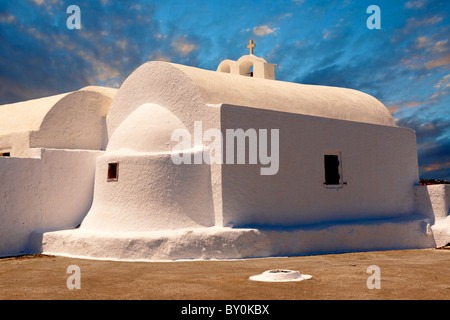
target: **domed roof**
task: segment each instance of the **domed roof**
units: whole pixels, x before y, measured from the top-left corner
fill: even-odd
[[[155,61],[146,63],[133,72],[124,82],[113,100],[107,120],[108,133],[109,137],[129,114],[144,103],[156,103],[164,106],[183,122],[191,132],[194,121],[202,120],[207,128],[209,105],[227,104],[229,107],[240,106],[313,116],[388,126],[396,126],[395,122],[387,108],[377,99],[365,93],[355,90],[336,87],[309,85],[250,77],[221,72],[207,70],[164,62]]]
[[[76,91],[43,98],[37,99],[0,106],[0,136],[5,136],[4,146],[19,148],[39,148],[37,147],[72,149],[82,149],[103,150],[106,143],[103,137],[103,128],[102,119],[107,116],[112,100],[118,89],[90,86]],[[26,134],[29,140],[15,143],[14,134]]]
[[[58,109],[64,109],[64,114],[67,115],[67,106],[73,109],[74,101],[83,99],[87,100],[79,104],[78,108],[88,109],[89,105],[94,97],[103,96],[112,100],[117,90],[117,89],[94,86],[90,86],[79,89],[80,90],[47,97],[9,104],[0,106],[0,117],[2,124],[0,127],[0,135],[4,135],[16,132],[27,131],[39,131],[42,127],[43,123],[50,118],[51,113]],[[98,106],[99,109],[105,109],[103,117],[107,112],[109,107],[109,103],[108,106]],[[61,118],[51,119],[58,123]]]
[[[314,85],[308,85],[289,82],[248,77],[220,72],[209,71],[181,65],[171,64],[181,70],[189,76],[201,92],[206,102],[210,104],[221,104],[219,103],[257,108],[343,120],[391,126],[396,126],[392,116],[386,107],[377,99],[363,92],[351,89],[337,87]]]
[[[121,150],[136,152],[148,152],[153,153],[166,152],[170,152],[178,142],[171,141],[171,137],[174,130],[179,129],[186,129],[182,122],[171,112],[165,108],[157,104],[152,104],[148,103],[140,106],[125,119],[113,133],[107,147],[107,152],[115,152]]]

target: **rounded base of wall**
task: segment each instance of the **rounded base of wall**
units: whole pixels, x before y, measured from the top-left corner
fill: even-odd
[[[436,221],[436,222],[432,227],[432,229],[437,247],[447,246],[450,242],[450,216],[447,217],[447,218]]]
[[[105,233],[88,231],[80,229],[42,233],[34,232],[30,239],[30,252],[91,259],[130,261],[146,261],[235,259],[334,253],[354,251],[367,251],[430,248],[435,247],[434,238],[425,220],[398,220],[332,225],[318,225],[299,228],[250,228],[240,229],[215,227],[132,233]]]

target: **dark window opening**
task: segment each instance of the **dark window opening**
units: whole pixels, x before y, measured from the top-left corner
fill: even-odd
[[[253,68],[253,64],[249,69],[248,75],[250,76],[248,77],[253,77],[254,75]]]
[[[340,179],[341,179],[339,170],[340,164],[338,155],[325,155],[324,157],[325,173],[325,185],[339,185],[340,183]]]
[[[118,163],[109,163],[108,166],[108,174],[107,181],[118,181]]]
[[[0,153],[0,157],[9,157],[12,155],[8,152],[4,153]]]

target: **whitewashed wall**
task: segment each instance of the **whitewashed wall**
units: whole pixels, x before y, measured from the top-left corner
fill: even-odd
[[[417,212],[428,217],[429,223],[431,224],[434,237],[436,242],[436,246],[444,246],[450,243],[450,185],[446,184],[439,185],[418,186],[415,188],[416,196],[416,208]]]
[[[47,231],[66,228],[73,228],[80,224],[91,204],[94,184],[95,161],[101,151],[86,151],[42,149],[41,158],[32,159],[20,158],[0,158],[0,256],[19,254],[26,250],[29,236],[34,229]]]
[[[415,133],[409,129],[300,115],[223,105],[221,111],[221,124],[224,137],[226,129],[279,129],[280,140],[279,171],[275,176],[260,176],[261,165],[224,165],[222,170],[223,224],[232,226],[255,225],[294,225],[385,218],[411,214],[414,210],[414,184],[418,184],[418,169]],[[324,187],[324,154],[337,151],[342,152],[342,178],[347,184],[338,189]]]
[[[166,230],[191,227],[209,227],[214,225],[214,216],[209,165],[175,165],[172,161],[170,154],[129,154],[111,153],[98,158],[97,163],[94,200],[92,207],[81,225],[81,229],[103,232],[141,232],[159,230]],[[109,163],[118,163],[118,181],[107,181]]]

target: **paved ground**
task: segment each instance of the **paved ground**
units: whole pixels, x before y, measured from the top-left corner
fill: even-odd
[[[298,257],[219,261],[153,262],[121,262],[86,260],[42,255],[0,259],[0,300],[40,300],[44,299],[61,300],[83,300],[88,299],[109,300],[257,300],[344,299],[348,300],[363,299],[441,299],[450,300],[450,250],[441,249],[390,251],[325,255]],[[271,269],[289,269],[313,276],[312,280],[282,283],[254,282],[247,279],[251,276]],[[67,268],[72,265],[80,267],[80,277],[81,289],[69,290],[67,286],[68,275]],[[367,281],[371,274],[366,272],[370,265],[377,265],[380,269],[381,289],[368,290]]]

